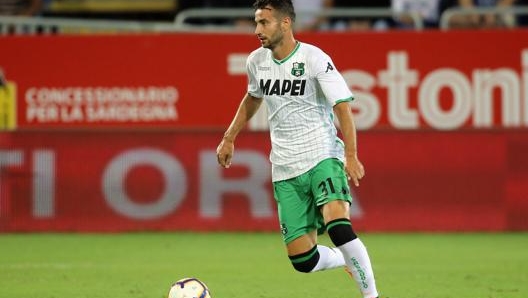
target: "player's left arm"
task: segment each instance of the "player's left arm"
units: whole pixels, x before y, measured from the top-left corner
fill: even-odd
[[[365,174],[364,167],[358,158],[356,130],[352,112],[347,101],[334,104],[333,110],[339,122],[339,126],[342,134],[345,147],[345,170],[348,176],[353,182],[355,186],[359,186],[359,180],[363,178]]]
[[[357,149],[356,132],[353,115],[348,102],[353,99],[353,95],[344,79],[334,65],[332,60],[328,55],[321,53],[312,61],[313,69],[316,78],[326,98],[333,107],[333,111],[339,122],[339,126],[342,133],[343,139],[345,146],[345,170],[348,176],[353,182],[355,186],[359,186],[359,181],[365,174],[364,168],[358,157]]]

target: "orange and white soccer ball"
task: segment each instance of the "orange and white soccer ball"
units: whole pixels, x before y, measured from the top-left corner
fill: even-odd
[[[209,290],[206,284],[196,278],[184,278],[175,282],[171,287],[167,298],[211,298]]]

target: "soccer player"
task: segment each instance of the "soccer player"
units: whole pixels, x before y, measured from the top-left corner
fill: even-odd
[[[281,229],[289,258],[294,268],[298,271],[307,273],[344,266],[353,277],[364,297],[373,298],[378,296],[371,264],[366,248],[354,232],[349,217],[349,207],[352,200],[347,178],[351,179],[356,187],[365,173],[364,168],[357,156],[356,133],[351,110],[348,103],[354,97],[328,55],[315,46],[298,41],[294,37],[292,29],[295,18],[294,8],[291,0],[258,0],[254,3],[256,28],[255,32],[262,46],[251,53],[247,60],[248,90],[243,98],[233,119],[217,149],[218,164],[226,168],[230,167],[236,137],[264,101],[267,107],[272,147],[270,158],[272,165],[272,178]],[[328,231],[329,236],[336,248],[317,245],[317,233]],[[333,120],[334,115],[338,118],[344,141],[339,139]]]

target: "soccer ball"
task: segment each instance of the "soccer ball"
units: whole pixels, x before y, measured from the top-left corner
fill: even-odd
[[[211,298],[209,290],[207,286],[201,281],[196,278],[184,278],[175,282],[170,289],[168,296],[168,298]]]

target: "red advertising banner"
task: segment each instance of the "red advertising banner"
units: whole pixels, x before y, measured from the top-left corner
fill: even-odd
[[[0,232],[33,231],[102,231],[181,230],[270,231],[278,229],[270,178],[268,132],[245,132],[239,137],[233,166],[225,171],[216,164],[215,150],[223,131],[232,118],[246,87],[245,58],[259,44],[254,36],[239,34],[159,34],[159,35],[0,37],[0,66],[6,81],[0,88],[0,127],[16,131],[0,133]],[[352,107],[358,128],[366,131],[359,133],[360,155],[368,174],[359,188],[353,188],[355,198],[351,215],[358,229],[369,231],[495,231],[528,230],[528,36],[527,30],[482,31],[355,33],[323,33],[298,35],[299,40],[317,45],[328,53],[356,95]],[[259,113],[250,124],[249,130],[267,130],[265,114]]]
[[[224,170],[216,164],[215,149],[222,133],[210,132],[46,132],[30,131],[0,134],[0,232],[33,231],[124,231],[151,230],[238,231],[277,231],[278,225],[270,178],[270,167],[268,159],[269,141],[267,132],[244,132],[239,136],[232,167]],[[360,156],[366,168],[366,175],[359,188],[352,188],[355,197],[351,215],[356,227],[363,231],[499,231],[528,230],[528,134],[523,131],[502,130],[463,132],[393,132],[387,131],[367,132],[359,134]]]
[[[224,128],[231,118],[246,88],[245,59],[250,52],[260,45],[254,36],[243,34],[190,34],[95,36],[46,36],[38,37],[18,36],[0,37],[0,66],[4,71],[8,87],[0,92],[0,98],[16,103],[16,111],[5,122],[6,128],[16,126],[20,129],[77,128],[89,129],[100,128]],[[381,128],[413,130],[420,129],[451,130],[474,128],[526,128],[528,124],[528,30],[450,31],[363,33],[333,33],[301,34],[299,40],[315,44],[328,53],[358,98],[353,104],[359,129],[365,130]],[[256,117],[249,127],[254,129],[266,129],[265,117]]]

